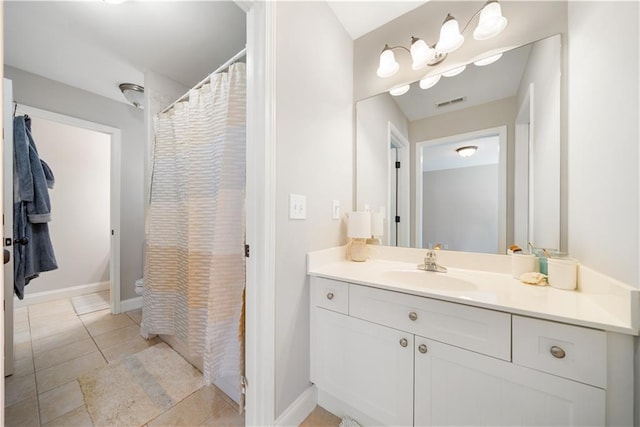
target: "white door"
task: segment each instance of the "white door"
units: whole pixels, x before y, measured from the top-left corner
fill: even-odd
[[[3,123],[3,231],[4,249],[10,252],[10,261],[4,265],[4,369],[5,377],[14,373],[13,330],[13,248],[12,244],[13,238],[13,106],[12,81],[5,78],[3,82],[3,108],[4,114]]]
[[[416,336],[415,347],[415,426],[469,425],[478,426],[605,426],[605,390],[515,365],[476,353]]]
[[[315,317],[312,341],[312,356],[311,380],[321,389],[375,420],[383,425],[398,425],[407,426],[413,424],[413,335],[350,317],[342,314],[319,308],[313,308]]]

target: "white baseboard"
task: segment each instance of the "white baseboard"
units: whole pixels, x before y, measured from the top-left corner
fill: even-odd
[[[143,304],[143,300],[142,296],[138,296],[140,297],[136,297],[125,300],[120,301],[120,312],[123,313],[128,311],[135,310],[141,308]]]
[[[304,421],[317,405],[317,389],[315,385],[311,385],[281,414],[275,422],[275,426],[299,426]]]
[[[27,306],[62,299],[99,292],[110,290],[110,282],[99,282],[64,288],[55,290],[39,292],[25,295],[23,300],[20,300],[14,295],[14,308],[26,307]]]
[[[368,415],[356,409],[333,396],[321,390],[317,390],[317,397],[318,405],[340,418],[347,416],[355,420],[360,426],[367,427],[386,425],[372,418]]]

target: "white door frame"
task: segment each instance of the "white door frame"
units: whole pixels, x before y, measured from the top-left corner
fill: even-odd
[[[399,189],[397,196],[398,200],[397,212],[401,218],[396,237],[398,247],[410,247],[410,229],[409,225],[410,221],[410,169],[410,144],[408,140],[390,120],[388,123],[388,145],[397,149],[397,157],[401,165],[397,180],[397,185]],[[386,216],[388,216],[386,237],[389,245],[388,239],[391,234],[391,227],[395,225],[395,218],[393,218],[391,207],[393,203],[391,199],[392,191],[390,184],[391,180],[390,174],[396,172],[388,169],[387,184],[388,182],[387,211]],[[391,165],[391,155],[389,149],[387,164]]]
[[[88,121],[70,116],[52,112],[46,110],[18,104],[17,112],[21,114],[27,114],[32,117],[86,129],[110,135],[111,139],[110,148],[111,152],[110,171],[110,212],[111,234],[110,255],[110,297],[111,313],[116,314],[120,313],[120,210],[121,152],[121,130],[113,127]]]
[[[246,241],[250,246],[250,255],[246,264],[246,324],[245,347],[246,407],[245,424],[251,426],[262,426],[273,425],[275,420],[275,262],[276,232],[275,228],[276,210],[276,151],[275,78],[276,2],[248,1],[235,1],[247,14],[247,137],[246,170]]]
[[[415,152],[415,172],[414,176],[415,182],[415,238],[417,248],[421,248],[423,244],[422,238],[423,194],[422,169],[423,169],[422,149],[427,146],[479,138],[485,136],[498,134],[499,138],[498,194],[498,253],[502,254],[506,254],[507,208],[507,128],[506,125],[497,127],[484,129],[420,142],[416,143]]]

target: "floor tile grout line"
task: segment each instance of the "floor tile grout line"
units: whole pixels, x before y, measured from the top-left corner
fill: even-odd
[[[40,397],[38,391],[38,387],[37,374],[35,366],[35,354],[33,348],[33,337],[31,329],[31,311],[27,305],[27,319],[29,326],[29,340],[31,352],[33,368],[34,382],[35,394],[37,413],[37,418],[38,426],[41,426],[40,403]]]

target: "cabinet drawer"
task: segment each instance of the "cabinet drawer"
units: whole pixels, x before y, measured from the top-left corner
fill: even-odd
[[[435,340],[505,360],[511,360],[511,314],[463,305],[357,285],[349,284],[349,312],[351,316],[363,319]]]
[[[606,388],[606,332],[597,330],[518,316],[513,316],[513,362],[517,364],[600,387]]]
[[[346,314],[348,313],[348,283],[317,277],[311,277],[311,302],[312,306],[320,307],[341,313]]]

